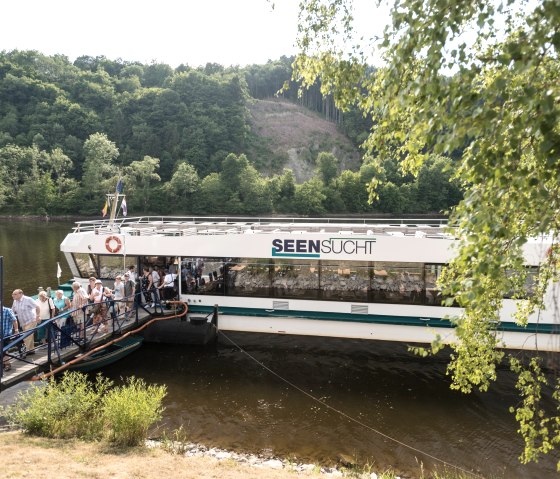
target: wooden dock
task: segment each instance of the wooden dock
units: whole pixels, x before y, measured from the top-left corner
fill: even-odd
[[[51,352],[51,358],[57,363],[48,364],[48,353],[46,345],[38,347],[34,350],[33,354],[29,354],[23,359],[10,359],[11,369],[3,373],[0,392],[4,391],[9,388],[18,383],[26,380],[38,374],[54,369],[75,357],[84,351],[79,347],[73,343],[60,351],[60,364],[58,362],[58,354]],[[96,347],[116,338],[118,334],[124,334],[135,329],[145,323],[154,316],[140,308],[138,310],[138,323],[135,318],[127,321],[120,321],[120,325],[113,330],[113,326],[111,320],[107,324],[109,328],[106,333],[94,332],[91,326],[89,333],[86,329],[88,349]]]

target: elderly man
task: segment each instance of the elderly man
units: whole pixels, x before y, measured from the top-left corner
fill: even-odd
[[[3,337],[6,338],[14,333],[18,331],[17,320],[12,310],[8,308],[3,306],[2,309],[2,317],[1,315]],[[3,359],[3,367],[5,371],[12,369],[8,357],[4,356]]]
[[[22,289],[16,289],[12,294],[14,301],[12,307],[13,312],[16,314],[23,332],[27,331],[34,328],[37,325],[40,312],[40,308],[32,298],[24,295]],[[24,341],[29,355],[34,354],[34,335],[30,334]]]

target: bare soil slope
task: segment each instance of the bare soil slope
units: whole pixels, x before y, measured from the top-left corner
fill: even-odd
[[[324,119],[318,114],[296,104],[280,99],[270,99],[266,100],[253,100],[249,105],[253,131],[265,140],[269,149],[284,158],[285,162],[282,166],[293,170],[297,181],[302,182],[312,177],[316,168],[315,161],[319,152],[325,151],[332,152],[340,161],[340,170],[350,169],[355,171],[360,167],[361,159],[359,152],[345,135],[339,132],[335,124]]]

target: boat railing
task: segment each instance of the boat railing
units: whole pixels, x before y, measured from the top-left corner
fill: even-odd
[[[74,228],[74,233],[91,232],[98,234],[127,234],[133,236],[148,236],[152,235],[175,236],[274,233],[288,232],[294,234],[314,233],[379,234],[386,234],[392,232],[415,236],[420,231],[425,232],[426,236],[439,235],[448,227],[447,220],[442,218],[322,218],[276,217],[257,218],[251,217],[182,217],[141,216],[106,220],[94,220],[77,222]]]
[[[46,353],[48,364],[62,363],[62,355],[67,349],[76,348],[80,351],[84,351],[90,348],[92,344],[107,334],[114,335],[121,334],[123,327],[134,322],[138,325],[138,307],[141,307],[141,293],[136,293],[133,299],[134,307],[129,315],[124,312],[117,312],[114,300],[109,300],[102,303],[107,309],[106,318],[98,323],[93,324],[93,315],[94,303],[89,303],[83,307],[69,310],[47,320],[43,320],[40,324],[23,332],[16,333],[3,338],[2,356],[12,362],[16,360],[29,364],[35,364],[32,358],[26,357],[31,353]],[[38,331],[46,338],[45,343],[36,345],[30,350],[22,347],[30,336],[35,337]],[[80,320],[68,325],[59,326],[59,321],[64,318],[70,317],[77,312],[82,316]],[[0,368],[0,380],[3,375],[3,368]],[[123,298],[124,302],[128,298]]]

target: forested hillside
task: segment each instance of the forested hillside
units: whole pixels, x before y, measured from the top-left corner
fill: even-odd
[[[422,170],[418,178],[403,177],[391,163],[380,172],[361,162],[359,147],[372,124],[352,111],[343,113],[335,109],[331,98],[323,97],[315,86],[298,98],[296,84],[278,98],[274,96],[291,75],[291,58],[240,69],[210,64],[201,69],[181,65],[175,69],[160,63],[144,64],[82,56],[72,63],[65,56],[48,56],[28,51],[0,52],[0,212],[4,214],[100,214],[107,193],[114,190],[117,179],[122,176],[130,214],[272,214],[277,213],[310,215],[379,212],[402,213],[438,212],[456,203],[460,197],[458,187],[448,184],[450,160],[434,157]],[[378,204],[368,205],[366,184],[382,175],[386,180]]]

